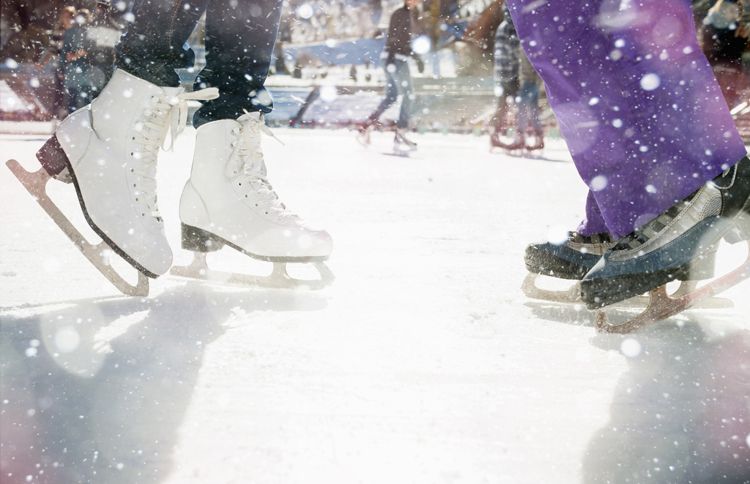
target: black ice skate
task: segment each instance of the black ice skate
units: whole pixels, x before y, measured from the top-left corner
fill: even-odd
[[[552,302],[573,304],[582,302],[580,281],[599,261],[605,252],[616,244],[607,234],[595,234],[591,236],[584,236],[575,232],[570,232],[566,241],[560,245],[549,242],[529,245],[526,250],[525,257],[526,267],[529,273],[522,284],[522,290],[527,297]],[[576,282],[566,290],[554,290],[541,288],[538,284],[540,277],[548,277]],[[690,279],[686,276],[677,278],[682,282],[669,297],[675,298],[681,297],[694,291],[698,282]],[[700,301],[697,305],[703,308],[725,308],[734,306],[731,301],[720,298],[711,298]],[[621,306],[644,308],[649,305],[650,297],[638,295],[623,302]],[[714,257],[705,260],[703,273],[704,277],[709,277],[713,270]]]
[[[634,233],[622,239],[608,251],[582,281],[582,299],[590,309],[598,309],[646,292],[650,292],[650,304],[641,315],[623,324],[613,325],[608,323],[605,313],[600,311],[597,316],[597,329],[610,332],[629,332],[656,321],[668,318],[708,298],[732,287],[750,276],[750,242],[748,259],[734,271],[686,293],[668,296],[665,287],[668,282],[678,279],[705,280],[713,278],[713,258],[722,238],[733,244],[750,241],[750,161],[747,157],[692,195]]]

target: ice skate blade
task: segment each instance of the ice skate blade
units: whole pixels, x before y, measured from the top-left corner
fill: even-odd
[[[530,298],[550,302],[566,304],[582,304],[580,289],[580,283],[577,282],[567,290],[552,290],[539,287],[537,281],[540,276],[539,274],[529,273],[524,280],[521,288],[524,294]],[[734,307],[733,301],[723,298],[709,297],[695,303],[693,307],[703,309],[724,309]],[[637,296],[617,303],[612,307],[619,308],[647,308],[650,303],[650,296]],[[667,297],[674,298],[680,298],[694,291],[698,283],[694,281],[684,281],[675,292]]]
[[[42,208],[83,254],[119,291],[126,295],[144,297],[148,295],[149,289],[149,281],[145,274],[139,270],[137,282],[133,284],[126,281],[108,262],[106,253],[112,251],[121,254],[104,241],[94,245],[88,242],[84,236],[75,227],[48,196],[46,186],[51,177],[43,167],[34,172],[30,172],[25,169],[15,160],[8,160],[6,165]]]
[[[598,310],[596,314],[596,327],[598,331],[605,333],[627,334],[649,325],[666,319],[692,307],[700,307],[714,296],[731,288],[750,277],[750,242],[748,242],[748,256],[745,262],[736,269],[725,275],[699,288],[696,286],[681,293],[668,294],[665,285],[653,290],[649,294],[650,299],[647,308],[639,315],[622,324],[610,324],[605,310]]]
[[[193,252],[193,260],[188,266],[175,266],[170,270],[170,274],[180,277],[218,283],[248,287],[255,287],[279,289],[304,289],[317,290],[329,286],[336,278],[324,262],[311,262],[320,275],[320,279],[310,280],[296,279],[288,274],[286,267],[287,262],[273,262],[273,268],[271,274],[267,276],[258,276],[212,270],[208,267],[206,253],[198,252]]]
[[[581,303],[580,283],[576,282],[573,286],[566,290],[559,290],[559,291],[544,289],[537,285],[537,281],[540,276],[539,274],[529,273],[524,280],[521,288],[524,294],[530,298],[552,302],[572,304]]]
[[[413,151],[394,151],[390,152],[382,152],[381,154],[388,156],[392,156],[402,158],[410,158]]]

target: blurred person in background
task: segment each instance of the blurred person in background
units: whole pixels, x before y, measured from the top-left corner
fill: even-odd
[[[76,13],[74,25],[65,31],[63,38],[63,43],[60,53],[60,63],[63,73],[63,83],[67,97],[68,112],[72,112],[86,105],[93,99],[97,82],[89,56],[93,46],[87,35],[88,27],[92,19],[92,15],[88,9],[80,9]]]
[[[517,129],[523,140],[523,148],[528,151],[534,151],[544,149],[544,134],[540,118],[540,108],[539,104],[540,90],[540,80],[525,55],[521,55],[520,70],[519,69],[520,87],[517,102],[518,108]]]
[[[540,91],[540,83],[539,78],[520,47],[520,43],[507,8],[503,5],[503,20],[496,29],[494,57],[494,73],[496,88],[497,108],[492,120],[492,131],[490,135],[490,146],[512,151],[525,149],[529,151],[544,149],[544,135],[540,119],[539,99]],[[515,113],[511,112],[515,106]]]
[[[51,29],[58,14],[50,18],[49,13],[54,8],[39,1],[23,0],[2,0],[1,4],[2,34],[0,38],[4,41],[0,53],[4,63],[6,59],[12,59],[16,64],[31,63],[40,63],[48,47]]]
[[[511,106],[515,101],[519,91],[519,75],[521,51],[519,40],[506,6],[503,7],[504,19],[496,29],[494,49],[494,69],[495,91],[497,105],[495,114],[492,119],[492,126],[493,130],[490,136],[491,146],[509,150],[516,150],[523,147],[523,141],[518,131],[513,129],[511,111]]]
[[[742,92],[750,88],[750,80],[747,72],[743,71],[742,59],[743,55],[750,47],[750,0],[718,0],[710,8],[702,19],[700,24],[702,47],[722,87],[723,93],[730,107],[734,106],[744,100]]]
[[[370,132],[373,127],[380,124],[379,119],[386,110],[397,101],[399,94],[402,98],[399,117],[397,121],[394,139],[394,150],[399,151],[412,151],[417,148],[417,144],[406,137],[405,133],[409,126],[412,102],[414,95],[411,75],[408,62],[410,58],[415,59],[419,73],[424,72],[424,63],[418,55],[412,50],[412,39],[417,30],[418,19],[417,14],[418,0],[406,0],[403,6],[397,10],[391,15],[385,48],[380,57],[385,59],[384,66],[387,83],[385,97],[373,113],[358,128],[358,138],[365,146],[370,144]]]
[[[68,112],[67,96],[65,90],[63,64],[61,61],[61,54],[63,47],[63,40],[66,32],[75,25],[76,9],[73,5],[69,5],[60,9],[58,17],[53,29],[51,30],[49,44],[46,51],[42,56],[38,63],[38,68],[43,68],[50,62],[54,63],[55,75],[55,86],[54,114],[59,119],[64,118]]]
[[[121,35],[123,26],[112,18],[109,3],[105,0],[98,0],[92,22],[86,29],[87,39],[89,43],[89,62],[92,68],[93,83],[96,91],[101,90],[114,72],[115,54],[115,47]]]

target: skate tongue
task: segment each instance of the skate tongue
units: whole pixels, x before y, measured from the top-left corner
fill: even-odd
[[[170,142],[169,146],[165,147],[162,142],[162,148],[169,151],[173,151],[174,142],[177,137],[185,128],[187,122],[188,108],[188,100],[205,101],[215,99],[219,97],[219,90],[213,86],[202,90],[190,92],[184,92],[182,88],[165,88],[165,93],[167,96],[167,103],[171,106],[169,114],[170,121],[168,126]]]

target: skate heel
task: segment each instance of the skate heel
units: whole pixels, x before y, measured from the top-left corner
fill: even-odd
[[[690,264],[688,269],[677,279],[684,281],[696,281],[713,279],[715,276],[716,250],[712,250],[704,255],[693,260]]]
[[[204,230],[186,224],[182,224],[182,248],[186,250],[198,252],[211,252],[219,250],[224,246],[224,242],[216,236]]]
[[[47,173],[52,177],[67,183],[71,182],[70,178],[67,174],[68,162],[68,158],[58,141],[57,137],[54,135],[37,151],[36,156],[38,160]]]
[[[745,204],[741,212],[736,216],[734,221],[735,227],[725,236],[725,240],[731,244],[735,244],[750,240],[750,199]]]

